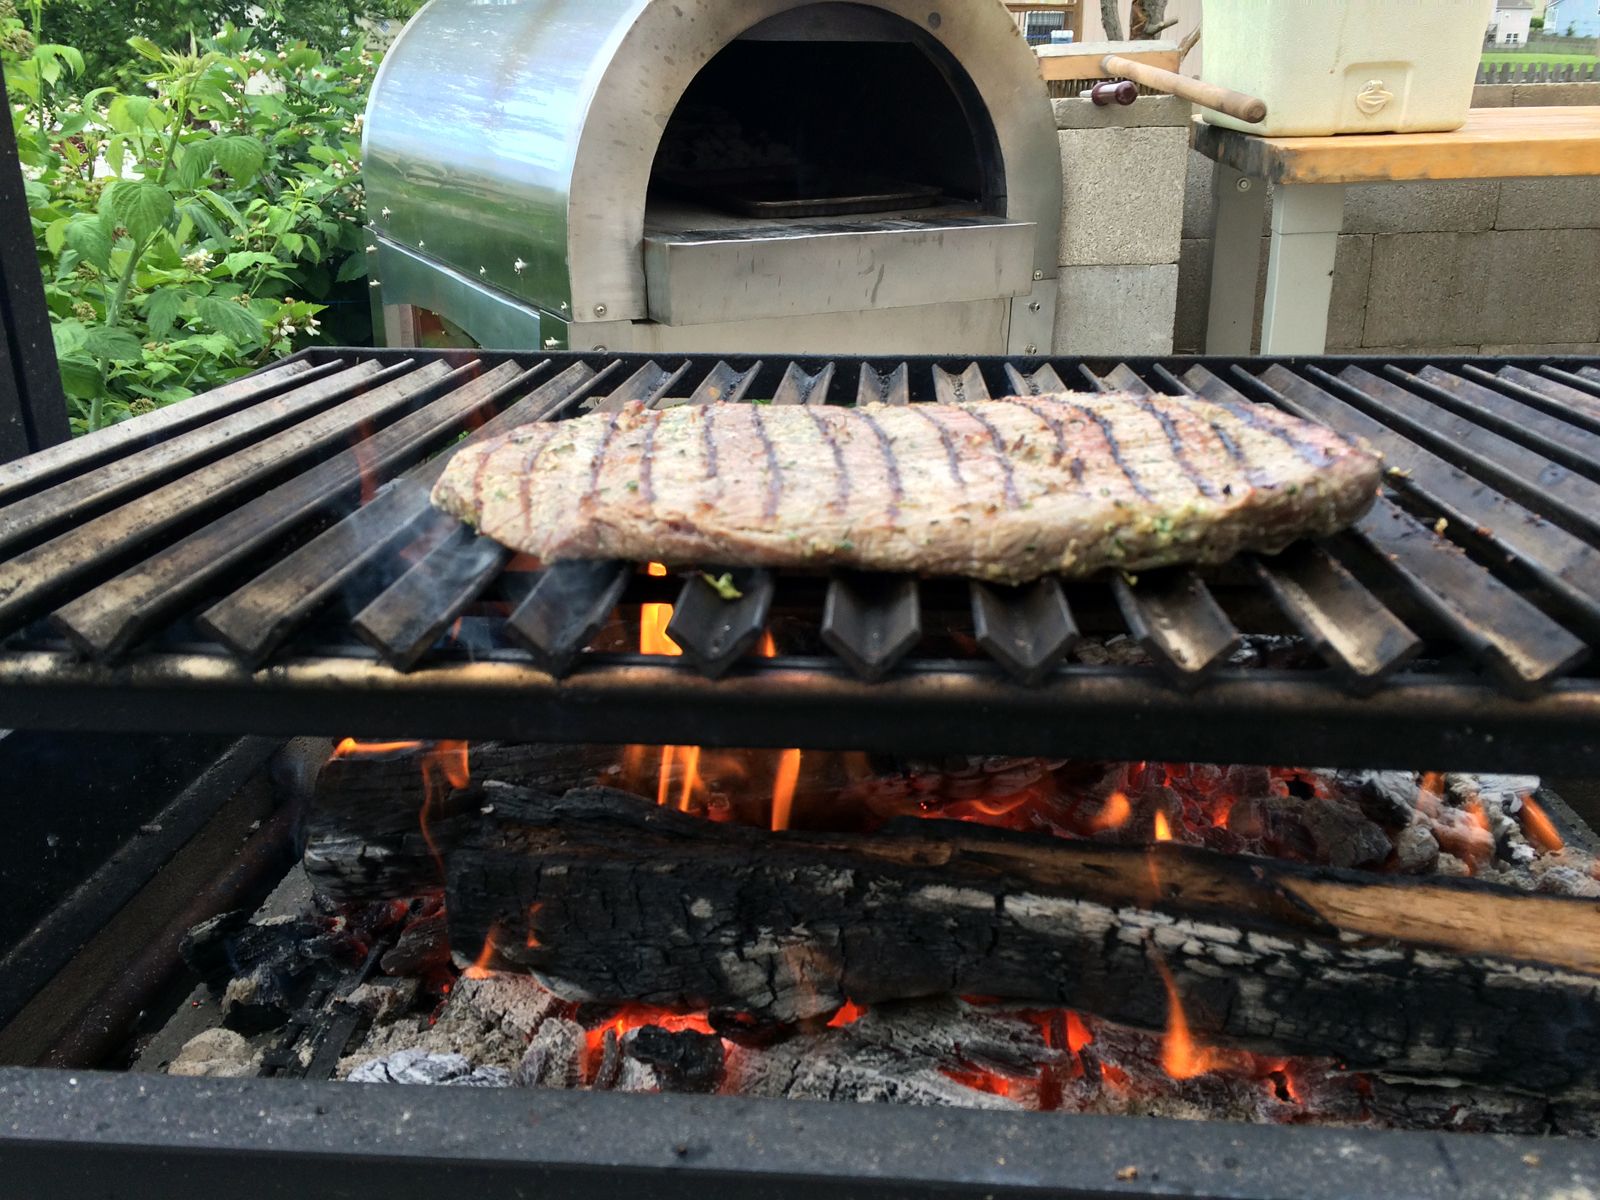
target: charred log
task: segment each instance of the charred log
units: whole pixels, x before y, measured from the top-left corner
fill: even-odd
[[[735,1010],[786,1022],[826,1015],[843,1005],[952,994],[977,994],[1083,1010],[1151,1030],[1166,1025],[1169,977],[1197,1036],[1266,1054],[1334,1056],[1352,1068],[1419,1078],[1451,1078],[1554,1095],[1600,1084],[1600,913],[1593,903],[1515,892],[1466,881],[1363,875],[1165,845],[1144,849],[1031,837],[957,823],[911,821],[870,837],[767,832],[700,821],[608,789],[579,790],[559,799],[500,789],[492,814],[450,854],[447,903],[453,946],[487,948],[490,965],[531,968],[565,999]]]

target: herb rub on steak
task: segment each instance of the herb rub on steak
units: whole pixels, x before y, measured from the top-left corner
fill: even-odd
[[[1373,502],[1382,473],[1379,459],[1327,429],[1248,402],[1221,406],[1197,399],[1112,393],[1011,398],[957,405],[834,407],[720,403],[652,411],[635,404],[619,412],[535,425],[458,450],[434,489],[433,502],[495,540],[544,560],[617,559],[682,566],[847,567],[1022,582],[1050,573],[1079,577],[1110,567],[1132,570],[1179,563],[1216,563],[1248,550],[1274,552],[1300,537],[1331,534],[1359,518]]]

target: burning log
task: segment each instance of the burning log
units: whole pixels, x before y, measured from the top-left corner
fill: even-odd
[[[1353,1068],[1423,1079],[1449,1078],[1554,1095],[1600,1088],[1600,912],[1592,902],[1514,892],[1476,882],[1368,875],[1209,852],[1171,843],[1146,849],[1039,838],[949,821],[899,822],[872,836],[770,832],[699,820],[610,789],[577,790],[559,798],[495,787],[491,812],[449,854],[447,904],[454,947],[484,946],[479,966],[532,969],[563,998],[743,1012],[781,1022],[828,1016],[844,1005],[953,994],[975,994],[1077,1009],[1148,1029],[1163,1029],[1179,996],[1194,1036],[1264,1054],[1333,1056]]]

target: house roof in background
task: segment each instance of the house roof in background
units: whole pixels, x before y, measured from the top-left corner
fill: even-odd
[[[1496,0],[1496,11],[1513,11],[1530,10],[1535,7],[1534,0]]]

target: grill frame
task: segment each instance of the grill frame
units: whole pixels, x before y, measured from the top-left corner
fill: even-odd
[[[592,634],[623,588],[638,599],[641,582],[587,567],[590,609],[541,611],[539,597],[523,598],[506,638],[471,661],[430,647],[460,605],[388,621],[376,602],[357,617],[356,630],[412,674],[389,668],[347,634],[338,645],[302,644],[255,672],[204,646],[194,629],[167,624],[158,645],[114,666],[79,662],[66,646],[35,637],[0,653],[0,726],[383,736],[533,737],[549,740],[859,748],[918,753],[1009,753],[1358,766],[1437,764],[1476,770],[1537,770],[1559,760],[1570,773],[1600,773],[1600,679],[1571,669],[1565,641],[1528,665],[1498,643],[1532,617],[1502,588],[1482,620],[1445,611],[1456,636],[1501,674],[1407,666],[1409,630],[1327,554],[1304,549],[1251,567],[1260,578],[1247,582],[1344,663],[1344,670],[1274,670],[1220,666],[1236,632],[1205,586],[1184,570],[1109,589],[1127,627],[1168,669],[1060,664],[1079,629],[1055,581],[1015,593],[973,585],[972,635],[991,659],[896,658],[920,628],[914,588],[833,585],[817,625],[836,656],[740,657],[766,621],[764,604],[711,606],[711,618],[673,629],[691,653],[686,661],[588,654],[565,680],[548,673],[572,666],[572,637]],[[407,364],[440,363],[419,386],[434,398],[468,378],[501,409],[519,400],[552,417],[561,400],[610,408],[631,399],[776,397],[777,402],[960,399],[1036,378],[1175,391],[1187,380],[1203,394],[1269,399],[1312,416],[1353,396],[1336,378],[1358,370],[1382,380],[1453,378],[1475,388],[1495,384],[1501,425],[1481,428],[1490,451],[1518,413],[1546,384],[1580,388],[1600,406],[1600,360],[1567,359],[1027,359],[714,357],[393,350],[311,350],[273,367],[326,387],[351,363],[365,363],[374,383],[395,378]],[[1572,532],[1573,503],[1548,506],[1569,528],[1507,529],[1496,544],[1544,562],[1589,564],[1600,521]],[[510,557],[448,530],[426,562],[463,597],[474,598]],[[1442,495],[1452,513],[1515,508],[1419,452],[1413,479],[1397,481],[1413,506]],[[1538,451],[1521,438],[1519,463],[1560,450],[1569,487],[1600,488],[1600,468],[1578,453],[1600,430],[1600,418],[1570,425],[1570,446],[1537,431]],[[1411,566],[1451,584],[1469,560],[1442,553],[1412,516],[1389,514],[1390,534],[1430,544]],[[1571,585],[1564,599],[1540,602],[1571,629],[1576,605],[1600,606],[1600,590]],[[93,442],[57,449],[56,463],[96,462]],[[24,494],[13,479],[32,461],[0,471],[0,504]],[[677,598],[681,618],[693,612],[702,584],[692,579]],[[106,443],[125,455],[135,443],[126,431]],[[496,623],[467,618],[467,642]],[[749,590],[759,596],[772,579],[759,571]],[[274,560],[246,560],[248,579]],[[1592,610],[1581,627],[1600,646]],[[1477,465],[1482,446],[1461,452]],[[1508,384],[1495,371],[1523,371]]]

